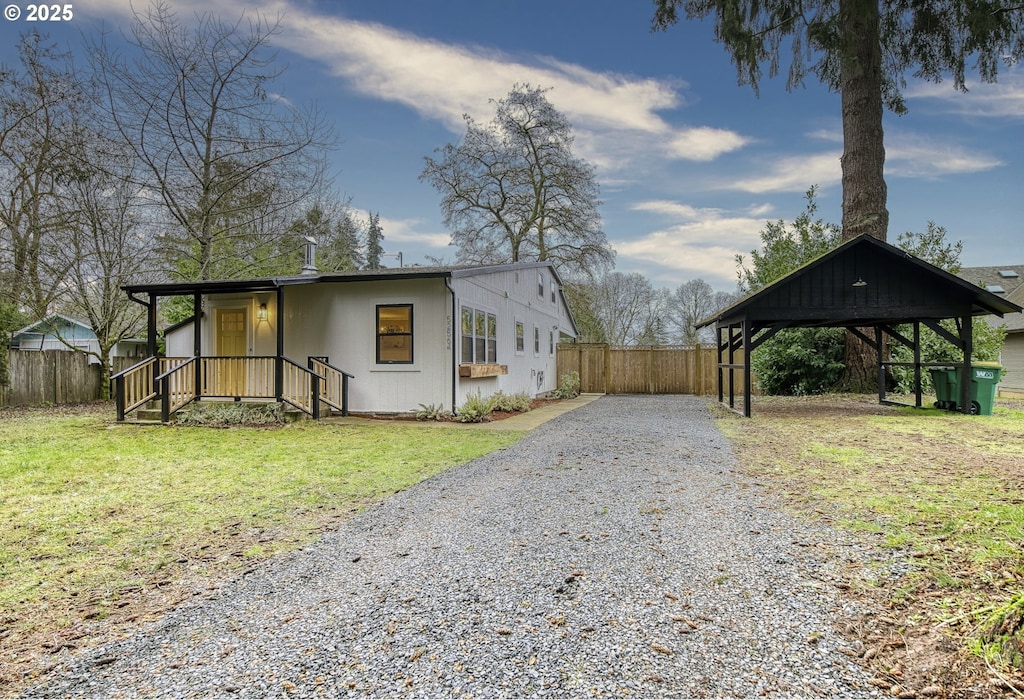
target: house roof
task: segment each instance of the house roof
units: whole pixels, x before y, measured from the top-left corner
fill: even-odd
[[[417,279],[439,279],[472,277],[478,275],[511,270],[548,269],[558,284],[558,293],[567,311],[569,322],[574,332],[578,333],[577,325],[564,293],[564,285],[554,265],[549,262],[521,262],[514,263],[479,266],[480,265],[385,268],[373,270],[360,270],[332,273],[322,273],[247,279],[180,282],[128,285],[122,287],[129,297],[141,303],[147,303],[134,296],[141,294],[150,294],[156,296],[174,296],[199,294],[244,293],[275,290],[287,286],[324,283],[335,283]]]
[[[999,316],[1022,311],[1019,305],[917,258],[890,244],[868,236],[860,236],[817,258],[784,277],[700,322],[698,328],[713,324],[726,325],[746,320],[762,327],[780,323],[804,327],[827,326],[841,327],[907,323],[917,320],[938,320],[966,315],[978,316],[992,314]]]
[[[11,337],[16,337],[24,333],[29,333],[34,332],[43,333],[52,332],[54,326],[53,322],[58,319],[63,321],[70,325],[78,326],[91,332],[92,330],[91,326],[87,323],[62,314],[51,314],[14,332]]]
[[[957,273],[962,279],[982,287],[995,294],[1017,304],[1024,304],[1024,264],[989,267],[969,267],[963,268]],[[1002,320],[992,320],[992,325],[1005,325],[1009,333],[1024,332],[1024,313],[1012,313],[1004,316]]]
[[[561,281],[554,266],[547,262],[526,262],[484,266],[450,266],[386,268],[371,270],[365,270],[230,280],[196,281],[128,285],[121,288],[130,295],[141,294],[153,294],[157,296],[173,296],[195,294],[266,291],[292,285],[326,283],[458,277],[467,277],[506,270],[549,268],[560,285]]]

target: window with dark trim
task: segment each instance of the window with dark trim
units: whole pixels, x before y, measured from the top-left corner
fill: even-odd
[[[396,305],[377,305],[376,310],[377,341],[376,346],[376,360],[378,364],[409,364],[413,362],[413,304],[398,304]]]
[[[497,323],[495,314],[490,313],[464,306],[462,310],[462,350],[461,363],[488,363],[492,364],[497,362],[496,350],[497,344],[496,333]]]

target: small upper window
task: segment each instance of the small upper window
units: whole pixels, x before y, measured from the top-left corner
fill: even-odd
[[[408,364],[413,362],[413,307],[410,303],[400,305],[377,305],[377,364]]]
[[[551,302],[554,303],[556,302],[556,293],[557,291],[555,282],[553,277],[550,282],[550,292]]]
[[[539,299],[544,297],[545,289],[544,277],[542,273],[538,273],[538,295]]]

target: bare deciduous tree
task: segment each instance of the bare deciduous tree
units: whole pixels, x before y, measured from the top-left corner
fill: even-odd
[[[597,183],[592,166],[572,154],[573,137],[568,119],[548,102],[546,90],[516,85],[506,98],[496,102],[496,116],[489,124],[480,125],[466,114],[466,133],[461,142],[438,149],[439,160],[428,158],[420,178],[429,182],[442,196],[441,208],[460,261],[472,263],[496,263],[549,260],[573,273],[601,271],[610,267],[615,259],[601,226]]]
[[[63,269],[49,267],[48,247],[57,243],[53,238],[65,228],[64,211],[59,205],[63,186],[80,157],[79,150],[81,140],[75,116],[83,107],[83,92],[66,55],[61,54],[37,32],[22,36],[19,48],[20,68],[4,66],[0,69],[0,192],[0,292],[14,309],[26,309],[31,317],[42,318],[60,291]]]
[[[649,280],[641,274],[612,272],[590,281],[569,283],[567,289],[575,317],[585,321],[581,330],[580,342],[604,342],[614,345],[653,345],[663,343],[666,335],[665,318],[665,292],[655,288]]]
[[[113,125],[140,163],[140,183],[157,194],[176,230],[164,239],[180,262],[183,274],[207,280],[218,271],[218,256],[237,256],[234,246],[218,247],[220,241],[260,231],[263,220],[287,210],[317,190],[324,176],[324,152],[333,143],[332,129],[316,109],[298,110],[270,91],[279,74],[268,46],[278,26],[260,15],[244,16],[232,25],[207,12],[191,28],[181,23],[167,4],[159,1],[136,13],[128,40],[132,47],[132,58],[110,51],[104,39],[92,43],[91,52]]]
[[[145,315],[144,307],[132,301],[121,291],[121,286],[140,282],[152,277],[158,264],[150,229],[142,219],[142,200],[131,176],[133,161],[130,155],[118,149],[119,145],[106,140],[100,134],[94,134],[86,158],[79,166],[75,177],[68,182],[64,198],[67,225],[63,237],[63,245],[51,254],[66,270],[61,307],[71,315],[88,322],[98,340],[99,352],[83,351],[96,356],[101,370],[101,398],[109,398],[110,355],[117,343],[138,333]]]
[[[670,294],[666,306],[666,316],[672,340],[677,343],[687,345],[695,345],[701,342],[714,342],[714,329],[696,330],[696,324],[735,301],[736,295],[725,292],[717,292],[704,280],[699,278],[682,284]]]

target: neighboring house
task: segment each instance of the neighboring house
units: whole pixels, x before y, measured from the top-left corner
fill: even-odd
[[[22,351],[61,351],[78,350],[95,353],[99,353],[99,343],[96,335],[88,324],[60,314],[53,314],[13,333],[10,348]],[[117,343],[111,352],[111,357],[145,357],[146,339],[126,339]],[[100,359],[95,355],[89,355],[89,364],[98,364]]]
[[[119,417],[139,402],[168,396],[168,410],[204,397],[269,398],[290,402],[312,414],[319,404],[303,396],[316,380],[323,401],[336,408],[368,413],[408,413],[429,405],[459,408],[471,394],[487,397],[499,391],[537,396],[557,389],[556,347],[564,337],[575,338],[577,331],[554,266],[547,263],[521,263],[480,267],[412,267],[325,274],[310,272],[296,276],[244,280],[137,285],[124,288],[133,299],[149,307],[151,349],[155,349],[156,303],[160,297],[191,296],[197,314],[165,332],[167,358],[159,358],[151,369],[141,367],[119,379],[125,386],[119,399]],[[132,394],[132,376],[151,371],[153,377]],[[167,375],[167,390],[161,389],[159,375]],[[340,384],[347,385],[347,397],[337,394]],[[159,385],[151,393],[146,383]]]
[[[1000,360],[1005,369],[998,390],[1000,396],[1024,397],[1024,313],[1013,313],[1001,318],[990,316],[984,319],[993,326],[1006,325],[1007,333],[1001,353]],[[962,268],[957,274],[963,279],[1020,305],[1024,305],[1024,264],[993,267],[978,267]]]

